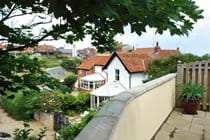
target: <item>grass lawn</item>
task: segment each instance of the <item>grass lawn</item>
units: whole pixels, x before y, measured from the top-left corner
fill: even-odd
[[[45,66],[43,67],[48,68],[49,68],[57,66],[61,66],[60,65],[62,61],[62,58],[58,58],[54,56],[42,56],[41,59],[42,60],[45,62]]]

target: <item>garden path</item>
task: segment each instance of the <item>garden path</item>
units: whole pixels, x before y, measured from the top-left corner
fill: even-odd
[[[25,122],[21,121],[18,121],[14,119],[10,116],[0,107],[0,132],[5,132],[10,134],[14,134],[13,133],[16,128],[23,128],[23,123]],[[43,128],[44,127],[41,123],[34,120],[32,121],[27,122],[33,130],[32,134],[38,134],[40,132],[40,128]],[[55,132],[53,131],[48,131],[47,130],[46,135],[43,140],[54,140],[55,138],[54,139],[55,135]],[[0,136],[0,140],[2,139],[3,140],[12,140],[12,138],[1,138]]]

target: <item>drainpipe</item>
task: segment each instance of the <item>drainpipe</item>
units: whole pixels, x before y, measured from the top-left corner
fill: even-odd
[[[129,89],[131,89],[131,80],[132,74],[129,74]]]
[[[104,69],[103,72],[106,73],[106,83],[108,83],[108,74]]]

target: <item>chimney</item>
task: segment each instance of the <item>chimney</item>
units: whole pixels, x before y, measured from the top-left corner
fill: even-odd
[[[180,50],[178,46],[177,49],[178,52]]]
[[[160,51],[161,49],[159,45],[159,42],[157,40],[156,45],[154,48],[154,51],[155,53]]]
[[[73,47],[72,56],[75,57],[77,56],[77,49],[74,43]]]

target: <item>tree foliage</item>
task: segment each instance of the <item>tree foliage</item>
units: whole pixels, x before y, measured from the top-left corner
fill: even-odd
[[[62,59],[61,66],[68,71],[76,73],[76,69],[80,64],[82,61],[82,60],[76,57],[70,59],[68,58],[66,58]]]
[[[30,128],[30,125],[29,125],[25,123],[23,124],[24,126],[24,128],[19,128],[15,129],[14,134],[14,140],[42,140],[46,135],[47,128],[41,128],[39,133],[36,135],[32,134],[34,135],[31,134],[33,130],[33,129]]]
[[[89,110],[88,113],[89,114],[82,118],[82,119],[80,123],[76,123],[71,125],[62,127],[59,132],[59,135],[58,140],[74,140],[74,139],[80,132],[88,123],[95,115],[97,112],[97,110]]]
[[[57,80],[49,77],[48,77],[45,72],[42,68],[43,62],[36,58],[32,58],[27,55],[23,54],[19,55],[20,56],[15,56],[7,54],[4,54],[0,55],[0,94],[5,94],[5,90],[16,91],[22,89],[26,88],[25,87],[39,91],[38,85],[45,85],[52,89],[56,89],[58,88],[62,90],[63,92],[70,91],[70,90],[65,89],[68,88]]]
[[[92,39],[92,44],[102,51],[110,50],[114,45],[113,37],[118,33],[124,33],[123,27],[129,24],[132,32],[135,32],[139,35],[146,31],[145,27],[148,26],[156,29],[156,33],[162,34],[167,28],[173,36],[174,34],[181,35],[187,35],[193,28],[193,24],[199,19],[203,18],[202,12],[193,0],[55,0],[51,1],[47,0],[32,0],[28,1],[20,0],[0,0],[0,37],[1,41],[6,41],[9,46],[6,50],[1,50],[1,53],[13,50],[19,50],[25,47],[32,46],[45,39],[50,36],[54,39],[65,39],[68,43],[72,43],[75,41],[81,40],[87,35],[91,35]],[[15,26],[8,24],[13,20],[24,15],[36,16],[36,20],[30,20],[27,24],[23,23]],[[51,23],[52,27],[47,29],[48,28],[40,29],[39,35],[35,35],[32,31],[32,29],[40,27],[41,24],[47,24]],[[51,22],[56,19],[56,22]]]
[[[64,81],[67,86],[71,86],[77,81],[77,77],[74,73],[70,72],[65,78]]]
[[[170,73],[173,73],[177,71],[177,65],[179,61],[182,63],[186,63],[210,59],[209,55],[208,54],[204,55],[201,57],[191,54],[180,54],[182,55],[177,55],[171,56],[167,58],[165,58],[155,59],[149,62],[147,70],[147,74],[149,75],[151,79],[154,79]]]

